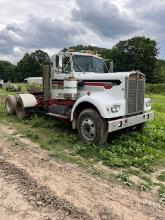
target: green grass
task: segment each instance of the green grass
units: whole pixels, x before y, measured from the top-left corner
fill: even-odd
[[[158,191],[158,192],[160,199],[160,203],[164,205],[165,205],[165,185],[164,184],[160,184]]]
[[[159,95],[153,94],[155,95],[147,95],[145,96],[151,98],[152,102],[152,107],[154,110],[155,111],[165,113],[165,95]]]
[[[67,161],[73,161],[78,164],[82,163],[92,165],[102,162],[103,165],[111,167],[126,168],[136,167],[146,171],[152,171],[153,167],[157,165],[165,166],[165,160],[164,162],[165,152],[165,114],[159,104],[165,104],[165,96],[159,95],[152,95],[154,109],[156,112],[156,120],[147,124],[145,129],[143,132],[129,131],[124,131],[109,135],[109,139],[106,146],[87,145],[82,143],[79,139],[76,133],[72,130],[70,125],[63,122],[54,120],[42,115],[38,116],[34,114],[30,119],[22,121],[18,121],[15,116],[7,116],[1,102],[0,117],[0,121],[6,124],[12,124],[21,132],[26,136],[30,138],[34,141],[40,144],[41,148],[51,151],[51,155]],[[1,91],[2,97],[7,93]]]
[[[130,174],[126,172],[122,172],[118,174],[117,177],[118,180],[123,182],[125,185],[130,186],[133,184],[131,180],[130,179]]]
[[[117,178],[126,185],[131,186],[134,184],[130,180],[131,175],[138,176],[141,180],[138,186],[139,189],[149,191],[153,186],[152,180],[148,177],[153,170],[157,167],[165,168],[165,96],[161,95],[145,95],[152,99],[153,110],[155,111],[155,120],[146,124],[144,131],[140,132],[125,130],[109,135],[108,141],[105,146],[87,145],[82,143],[78,137],[76,132],[71,129],[71,125],[60,121],[54,120],[44,115],[34,115],[30,118],[22,121],[17,120],[16,116],[9,116],[5,114],[4,103],[5,96],[9,94],[7,91],[0,89],[0,123],[16,128],[16,135],[10,136],[9,141],[14,145],[19,145],[20,141],[17,134],[21,134],[26,137],[39,144],[42,149],[46,149],[51,157],[64,160],[64,161],[77,164],[90,170],[93,174],[98,175],[106,179],[113,179],[115,175],[104,169],[103,166],[118,170]],[[162,204],[165,199],[164,185],[160,184],[158,192]],[[157,178],[160,182],[165,181],[165,173],[163,171]]]
[[[165,182],[165,171],[162,171],[161,174],[156,178],[160,181]]]
[[[1,97],[3,95],[10,95],[8,94],[13,95],[17,93],[18,92],[14,92],[8,91],[5,89],[0,88],[0,93]],[[17,83],[17,85],[21,86],[21,92],[23,93],[27,91],[26,86],[26,84],[24,83]]]
[[[152,179],[146,178],[142,178],[140,185],[141,186],[139,186],[142,191],[147,191],[151,190],[153,183],[151,180]]]
[[[12,93],[8,91],[5,90],[7,89],[4,89],[0,88],[0,93],[1,97],[4,96],[11,94],[15,94],[15,92],[12,92]]]

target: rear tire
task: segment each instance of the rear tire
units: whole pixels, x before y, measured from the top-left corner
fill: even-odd
[[[108,130],[107,121],[101,117],[99,113],[96,110],[92,109],[86,109],[81,112],[78,118],[77,125],[78,132],[79,136],[84,143],[93,144],[91,143],[99,144],[103,144],[106,142],[108,135]]]
[[[5,104],[6,113],[10,115],[14,115],[16,111],[16,100],[15,96],[11,95],[10,95],[6,97]]]
[[[26,107],[25,109],[22,101],[19,97],[16,101],[16,114],[19,120],[22,120],[28,117],[28,116],[29,115],[27,110]]]

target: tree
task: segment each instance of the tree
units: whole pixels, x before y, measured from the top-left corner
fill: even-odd
[[[36,51],[30,54],[28,53],[26,53],[22,59],[17,63],[16,72],[16,73],[18,77],[18,81],[22,81],[26,78],[29,77],[33,77],[42,76],[42,65],[50,61],[49,57],[47,53],[41,50],[36,50]]]
[[[157,59],[156,66],[154,69],[152,78],[151,83],[165,83],[165,60],[159,59],[158,61]]]
[[[151,82],[153,78],[154,74],[154,68],[156,67],[158,51],[157,45],[156,41],[149,39],[151,38],[139,37],[135,37],[124,41],[121,41],[115,45],[112,49],[111,54],[111,58],[113,59],[114,63],[114,70],[117,71],[123,71],[140,70],[146,75],[148,83],[149,82]]]
[[[15,65],[12,64],[8,61],[4,61],[0,60],[0,79],[3,79],[5,81],[14,81],[15,79]]]

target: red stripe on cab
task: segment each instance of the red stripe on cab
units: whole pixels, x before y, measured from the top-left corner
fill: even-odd
[[[105,88],[106,89],[110,89],[114,86],[111,84],[110,84],[99,82],[85,82],[85,86],[96,86],[94,87],[100,86]]]

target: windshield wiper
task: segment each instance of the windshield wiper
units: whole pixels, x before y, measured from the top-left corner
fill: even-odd
[[[81,72],[83,72],[85,75],[86,73],[79,65],[74,62],[73,64],[77,66]]]

